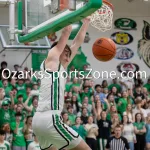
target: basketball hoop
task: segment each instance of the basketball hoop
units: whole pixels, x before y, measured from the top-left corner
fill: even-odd
[[[113,14],[113,5],[109,2],[107,0],[103,0],[103,2],[102,7],[95,12],[91,15],[91,20],[90,24],[94,27],[103,32],[104,32],[111,29],[112,28]]]

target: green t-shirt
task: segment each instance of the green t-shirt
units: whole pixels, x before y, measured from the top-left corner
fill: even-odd
[[[10,82],[8,87],[9,87],[12,91],[13,87],[16,87],[16,83],[15,86],[13,86]]]
[[[114,87],[116,87],[118,92],[121,92],[121,86],[118,84],[112,84],[108,86],[109,91],[110,90]]]
[[[78,127],[74,125],[73,127],[72,125],[72,129],[73,129],[85,140],[86,135],[87,137],[87,132],[84,127],[85,126],[81,125]]]
[[[112,114],[108,113],[106,119],[110,121],[111,121],[111,115]],[[119,120],[122,121],[121,115],[119,114],[118,113]]]
[[[137,127],[138,130],[142,130],[145,125],[145,124],[146,123],[142,122],[137,123],[139,122],[134,122],[133,125]]]
[[[89,101],[89,102],[87,103],[92,104],[92,100],[91,97],[93,93],[91,92],[87,92],[89,93],[82,92],[80,95],[81,99],[81,103],[80,101],[81,105],[84,99],[84,97],[88,97]]]
[[[26,93],[26,84],[24,84],[20,85],[16,84],[16,87],[18,91],[17,95],[18,94],[22,94]]]
[[[149,85],[148,83],[144,85],[145,89],[146,87],[149,93],[150,91],[150,83]]]
[[[73,114],[68,113],[68,118],[71,123],[71,125],[74,125],[75,123],[76,116]]]
[[[3,87],[5,91],[5,95],[6,97],[10,97],[9,93],[11,90],[11,89],[8,85],[7,87]]]
[[[25,139],[24,136],[23,131],[22,131],[24,127],[24,122],[20,122],[17,134],[13,133],[13,136],[14,138],[12,142],[12,145],[15,146],[25,147],[26,145]],[[16,122],[12,122],[11,125],[11,129],[14,131],[16,128]]]
[[[69,88],[69,91],[71,91],[71,89],[75,86],[76,87],[80,87],[80,84],[78,83],[74,84],[71,84]]]
[[[124,111],[125,112],[128,104],[127,100],[123,98],[120,98],[118,102],[119,104],[120,102],[123,103],[119,106],[118,107],[118,112],[120,112],[122,116]]]
[[[3,145],[1,142],[0,146],[0,150],[11,150],[10,145],[10,143],[9,142],[4,140],[4,141]]]
[[[2,108],[0,108],[0,126],[1,126],[6,123],[10,123],[12,121],[14,114],[14,110],[11,109],[5,110]]]
[[[0,88],[4,87],[3,86],[2,80],[0,80]]]

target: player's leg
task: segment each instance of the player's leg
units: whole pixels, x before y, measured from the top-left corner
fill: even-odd
[[[55,147],[53,146],[48,149],[49,150],[59,150]]]
[[[68,149],[71,150],[91,150],[91,149],[86,143],[84,140],[80,140],[82,141],[74,148],[72,149]]]

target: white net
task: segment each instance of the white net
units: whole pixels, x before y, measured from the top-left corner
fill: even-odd
[[[113,11],[107,4],[103,3],[102,7],[95,12],[91,15],[91,22],[90,24],[94,27],[103,32],[104,32],[111,29],[112,27],[113,15]]]

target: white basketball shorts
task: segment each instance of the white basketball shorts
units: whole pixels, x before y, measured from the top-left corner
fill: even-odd
[[[58,111],[47,111],[45,112],[36,112],[33,118],[32,125],[34,134],[35,134],[39,142],[40,146],[42,150],[49,148],[52,146],[54,146],[60,150],[64,149],[65,148],[70,149],[74,148],[80,143],[82,139],[76,131],[75,131],[70,127],[63,123],[60,113],[60,111],[58,114]]]

